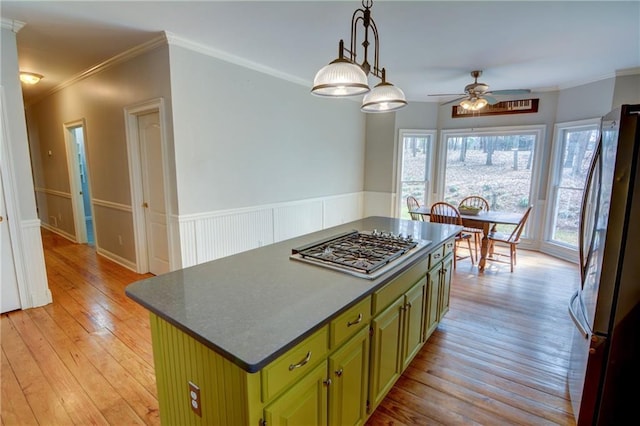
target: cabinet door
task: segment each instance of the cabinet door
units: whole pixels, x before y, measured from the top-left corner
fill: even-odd
[[[402,372],[406,368],[415,355],[422,346],[423,338],[423,321],[424,299],[424,294],[426,286],[426,278],[423,278],[410,290],[404,295],[405,301],[403,315],[404,315],[403,324],[404,333],[402,357]]]
[[[425,325],[424,327],[425,331],[424,340],[426,341],[436,328],[438,324],[439,312],[439,293],[441,278],[441,265],[439,265],[429,271],[427,275],[427,281],[425,315]]]
[[[363,329],[329,358],[329,376],[332,381],[329,390],[329,424],[333,426],[352,426],[364,424],[366,417],[367,390],[369,369],[369,327]]]
[[[450,294],[450,288],[452,276],[453,262],[453,256],[449,256],[443,260],[440,286],[439,303],[439,308],[438,321],[441,321],[444,316],[449,310]]]
[[[401,309],[405,302],[404,296],[399,298],[375,318],[372,322],[373,333],[371,345],[371,368],[369,394],[371,406],[369,411],[372,412],[378,405],[395,382],[400,374],[400,364],[401,348],[400,343],[402,336]]]
[[[302,425],[315,426],[327,426],[327,413],[328,409],[327,400],[328,391],[325,382],[327,375],[327,364],[325,360],[283,394],[265,409],[265,418],[268,426],[293,426]]]

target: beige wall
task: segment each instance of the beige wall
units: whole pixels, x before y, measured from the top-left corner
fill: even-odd
[[[57,217],[57,226],[63,233],[74,234],[71,200],[68,195],[70,190],[68,167],[65,149],[64,124],[84,119],[86,127],[86,154],[90,180],[90,190],[93,206],[97,248],[106,254],[130,264],[136,263],[131,206],[131,192],[124,115],[124,108],[133,104],[157,98],[164,98],[167,106],[167,115],[170,119],[171,95],[169,77],[168,47],[164,44],[129,60],[107,68],[56,92],[27,108],[27,120],[29,124],[30,143],[35,170],[34,175],[41,221],[53,227],[52,216]],[[171,148],[172,131],[171,126],[167,132]]]

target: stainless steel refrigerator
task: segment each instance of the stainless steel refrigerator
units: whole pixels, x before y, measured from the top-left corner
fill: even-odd
[[[578,425],[610,425],[627,424],[628,419],[637,419],[640,402],[637,398],[640,379],[640,174],[640,128],[639,123],[640,105],[624,105],[603,117],[598,147],[592,161],[582,203],[580,227],[580,263],[581,285],[569,301],[569,314],[575,325],[568,377],[568,386],[575,418]]]

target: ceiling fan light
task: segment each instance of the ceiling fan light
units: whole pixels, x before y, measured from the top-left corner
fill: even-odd
[[[488,102],[487,100],[483,98],[480,98],[476,100],[473,107],[474,110],[478,110],[483,108],[484,107],[488,104]]]
[[[311,93],[315,95],[322,96],[336,97],[353,96],[369,92],[367,76],[360,66],[345,59],[338,58],[318,71],[314,79],[313,87]]]
[[[464,99],[460,104],[460,105],[463,109],[468,110],[473,108],[473,102],[470,100],[468,99]]]
[[[407,105],[406,97],[403,91],[399,88],[390,83],[383,81],[374,87],[374,89],[364,96],[361,111],[369,113],[377,113],[395,111]]]
[[[43,77],[42,75],[36,73],[28,72],[20,72],[19,77],[21,82],[25,83],[23,84],[33,85],[37,84]]]

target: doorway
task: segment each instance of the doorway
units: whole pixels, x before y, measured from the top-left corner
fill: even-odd
[[[162,98],[126,108],[127,143],[132,191],[132,204],[134,216],[134,235],[136,246],[137,272],[142,273],[148,272],[157,275],[171,271],[170,256],[170,240],[171,234],[168,217],[170,203],[167,194],[167,153],[163,119],[164,111]]]
[[[93,220],[89,178],[88,163],[86,153],[86,133],[84,119],[64,124],[71,193],[74,217],[75,236],[77,243],[84,243],[95,246],[95,234]]]

